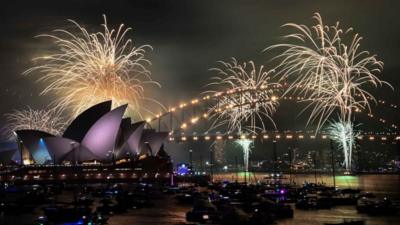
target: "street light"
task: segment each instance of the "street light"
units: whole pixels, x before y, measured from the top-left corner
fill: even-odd
[[[192,172],[194,171],[193,166],[193,159],[192,154],[193,150],[191,149],[189,149],[189,158],[190,168]]]

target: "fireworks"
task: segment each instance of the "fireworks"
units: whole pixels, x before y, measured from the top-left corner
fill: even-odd
[[[55,109],[48,109],[36,110],[30,108],[23,110],[16,110],[12,113],[6,114],[6,118],[8,122],[8,131],[9,129],[8,135],[10,139],[16,138],[12,132],[19,130],[26,130],[24,129],[33,130],[37,130],[46,132],[55,135],[61,135],[63,131],[65,126],[64,119],[61,115],[61,112]]]
[[[36,71],[41,74],[37,81],[47,84],[40,94],[47,94],[51,93],[55,94],[59,97],[55,103],[58,108],[67,108],[71,110],[75,116],[92,105],[107,100],[113,100],[113,107],[123,104],[128,103],[130,107],[129,112],[142,117],[140,112],[149,112],[149,110],[139,103],[143,100],[154,102],[162,106],[153,99],[146,98],[144,94],[145,85],[160,85],[152,80],[146,67],[151,63],[144,57],[147,50],[152,49],[150,45],[134,46],[133,41],[126,38],[127,34],[132,28],[125,28],[122,23],[116,30],[108,28],[106,17],[104,16],[103,32],[90,33],[75,21],[69,20],[76,27],[76,31],[59,29],[55,30],[53,34],[46,34],[38,36],[51,39],[57,52],[53,54],[47,55],[34,59],[39,65],[27,70],[24,74],[30,74]]]
[[[362,37],[357,34],[352,34],[353,28],[345,30],[341,29],[338,22],[332,26],[324,25],[321,17],[317,12],[313,17],[317,23],[311,27],[290,23],[283,26],[294,28],[297,31],[285,37],[300,42],[300,44],[281,44],[275,45],[269,48],[283,48],[284,50],[281,54],[276,57],[282,60],[278,68],[278,74],[281,75],[281,79],[291,79],[292,82],[286,93],[292,91],[298,93],[304,97],[302,101],[308,103],[306,109],[311,109],[311,113],[307,124],[317,121],[317,130],[319,130],[335,111],[339,110],[340,120],[350,123],[353,111],[360,111],[366,110],[371,111],[370,106],[370,102],[375,100],[374,96],[365,89],[367,88],[385,84],[389,85],[387,82],[380,80],[377,76],[383,68],[383,63],[376,59],[376,55],[370,55],[368,51],[359,51],[360,43]],[[346,40],[350,40],[349,45],[346,45]]]
[[[225,95],[213,90],[207,92],[214,95],[217,99],[217,103],[211,106],[208,111],[209,119],[213,121],[210,129],[215,129],[226,125],[228,133],[238,132],[239,133],[246,132],[255,133],[259,130],[266,131],[265,119],[269,120],[275,128],[275,125],[272,116],[278,106],[277,97],[273,95],[273,88],[279,86],[277,83],[270,82],[272,71],[265,71],[263,66],[257,68],[252,60],[247,63],[239,64],[235,58],[232,58],[231,62],[226,62],[220,61],[221,67],[210,69],[217,72],[218,76],[213,78],[213,82],[208,85],[213,86],[217,86],[227,91]],[[242,138],[234,142],[241,146],[243,152],[245,171],[248,171],[250,147],[254,141]]]
[[[291,23],[284,25],[295,29],[297,31],[285,37],[301,42],[301,44],[278,44],[270,48],[284,48],[282,53],[276,57],[282,60],[278,68],[282,79],[292,80],[292,83],[286,92],[297,92],[305,98],[301,101],[308,103],[304,110],[312,109],[307,124],[317,122],[317,133],[334,112],[338,111],[340,123],[330,124],[333,139],[337,141],[344,152],[346,169],[350,171],[354,136],[353,125],[353,112],[366,110],[371,112],[370,101],[376,102],[375,97],[366,88],[384,85],[391,85],[377,77],[383,67],[383,63],[368,52],[359,50],[362,37],[354,33],[352,28],[344,30],[339,27],[339,22],[332,26],[324,25],[321,16],[317,13],[313,16],[317,23],[311,27]],[[349,45],[345,43],[350,40]]]
[[[246,172],[248,171],[249,159],[249,157],[251,150],[250,148],[253,142],[252,140],[246,139],[239,139],[234,142],[241,147],[243,152],[244,162],[244,168]]]
[[[331,139],[338,144],[339,148],[343,151],[344,155],[344,162],[346,169],[346,171],[351,171],[352,165],[352,151],[356,146],[356,141],[355,143],[356,138],[361,134],[359,132],[354,130],[353,127],[353,123],[340,120],[339,122],[330,122],[327,128],[327,131]]]
[[[271,115],[276,111],[278,103],[273,95],[272,88],[277,86],[278,84],[269,81],[273,71],[265,71],[263,66],[257,68],[251,60],[247,63],[240,64],[233,57],[231,62],[226,62],[220,61],[221,67],[210,69],[217,72],[218,76],[213,78],[213,82],[208,85],[229,90],[227,95],[221,95],[219,91],[207,91],[217,97],[217,103],[211,106],[208,113],[209,119],[213,121],[210,129],[215,129],[221,126],[227,125],[228,132],[250,132],[254,133],[258,130],[267,130],[264,122],[266,118],[276,127]]]

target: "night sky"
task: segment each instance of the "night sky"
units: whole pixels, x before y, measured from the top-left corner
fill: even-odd
[[[106,1],[21,1],[16,0],[2,3],[0,9],[0,23],[1,27],[0,44],[0,116],[15,109],[22,109],[28,106],[35,108],[45,108],[52,100],[51,96],[38,96],[42,86],[34,81],[33,77],[22,76],[21,73],[33,65],[31,59],[44,53],[53,51],[48,41],[33,36],[43,33],[48,33],[57,28],[67,28],[72,25],[65,20],[72,19],[83,25],[89,30],[96,31],[101,29],[100,25],[103,21],[102,14],[106,14],[110,25],[118,26],[121,22],[134,29],[129,35],[138,45],[150,43],[155,49],[147,55],[152,62],[151,68],[153,79],[161,83],[163,88],[157,90],[149,89],[147,94],[162,101],[166,106],[190,99],[205,90],[204,86],[212,75],[207,69],[216,65],[216,60],[227,60],[233,56],[242,60],[253,60],[268,66],[273,55],[261,52],[265,48],[281,41],[280,37],[288,31],[280,27],[284,23],[293,22],[311,25],[313,12],[320,12],[326,24],[332,24],[339,20],[344,28],[351,26],[364,37],[361,49],[366,49],[377,55],[385,63],[383,78],[393,84],[395,91],[386,88],[378,93],[383,99],[398,103],[400,82],[398,75],[400,64],[398,57],[400,50],[400,22],[399,18],[400,1],[348,1],[294,1],[290,0],[268,1],[238,1],[206,0],[190,1],[186,0]],[[278,122],[285,128],[285,122],[293,125],[293,114],[288,115],[284,109],[278,115]],[[384,116],[398,121],[397,111],[384,111]],[[2,116],[0,121],[5,121]]]

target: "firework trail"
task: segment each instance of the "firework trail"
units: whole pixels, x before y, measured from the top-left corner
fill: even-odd
[[[383,81],[377,76],[381,71],[383,67],[383,63],[376,59],[376,55],[372,55],[368,52],[359,50],[360,44],[362,37],[357,34],[352,34],[353,29],[351,28],[344,30],[339,27],[339,22],[332,26],[328,26],[324,24],[320,15],[317,12],[313,17],[317,23],[313,26],[309,27],[292,23],[286,24],[283,26],[293,28],[295,32],[284,37],[300,42],[300,44],[281,44],[275,45],[266,49],[273,49],[277,48],[284,49],[276,58],[280,59],[282,63],[276,68],[282,80],[287,79],[292,81],[286,92],[296,92],[304,96],[304,100],[300,100],[309,104],[305,108],[311,108],[311,112],[308,123],[317,122],[317,129],[321,128],[335,110],[339,110],[340,118],[345,121],[350,121],[352,116],[352,112],[356,111],[371,110],[370,105],[371,101],[376,102],[375,98],[366,88],[379,86],[385,84],[391,86],[387,82]],[[346,45],[346,40],[350,40],[349,45]]]
[[[255,133],[266,130],[265,120],[269,120],[276,129],[272,116],[275,112],[278,105],[277,97],[273,95],[273,88],[278,88],[279,84],[270,81],[273,70],[266,71],[263,66],[257,67],[252,60],[241,64],[233,57],[230,62],[219,61],[220,67],[210,69],[218,74],[212,78],[214,81],[207,86],[214,86],[225,91],[228,90],[226,95],[222,95],[220,91],[216,90],[211,90],[204,93],[211,94],[217,98],[217,103],[211,106],[208,111],[209,118],[212,122],[210,130],[216,129],[226,125],[228,133]],[[234,142],[241,147],[243,152],[245,171],[248,171],[249,156],[250,152],[250,147],[253,141],[246,139],[241,139]]]
[[[249,156],[251,152],[251,145],[253,144],[253,140],[245,139],[239,139],[235,141],[236,144],[240,146],[243,152],[244,162],[244,166],[245,172],[248,172],[249,164]]]
[[[61,135],[66,125],[60,111],[56,109],[47,109],[37,110],[30,108],[23,110],[15,110],[11,113],[5,115],[7,122],[7,134],[10,139],[15,139],[14,132],[18,130],[37,130],[46,132],[55,135]]]
[[[154,85],[159,86],[159,84],[151,79],[149,70],[146,67],[151,64],[145,57],[146,51],[153,48],[149,45],[135,46],[132,40],[126,37],[131,28],[127,28],[122,24],[116,29],[111,29],[108,27],[106,17],[104,16],[103,32],[90,33],[83,27],[73,20],[68,20],[75,26],[75,30],[66,30],[60,29],[54,30],[53,34],[44,34],[38,36],[48,38],[53,41],[53,46],[57,51],[56,53],[47,55],[33,59],[38,65],[26,71],[25,74],[31,74],[37,71],[40,76],[37,80],[47,85],[40,93],[44,95],[50,93],[55,94],[58,98],[54,103],[56,107],[62,109],[66,108],[71,110],[74,116],[93,105],[106,100],[113,100],[113,108],[122,104],[129,103],[129,112],[142,118],[142,112],[152,113],[139,102],[144,101],[149,101],[157,104],[161,106],[158,102],[144,95],[146,85]]]
[[[237,133],[246,132],[255,133],[259,130],[266,130],[265,120],[268,120],[275,126],[272,116],[278,105],[277,99],[273,94],[272,89],[280,84],[270,82],[271,75],[274,71],[265,71],[264,66],[258,67],[251,60],[247,63],[239,64],[235,58],[232,58],[231,62],[226,62],[220,61],[220,67],[211,69],[212,71],[216,71],[218,75],[212,78],[213,82],[207,85],[217,87],[218,89],[229,90],[227,95],[220,95],[220,91],[211,90],[204,93],[210,93],[217,97],[217,103],[211,106],[208,111],[209,119],[213,121],[210,130],[218,128],[222,126],[227,126],[228,133],[239,132]]]
[[[336,143],[338,144],[339,148],[343,151],[344,155],[344,163],[347,171],[351,171],[352,165],[352,151],[356,146],[356,139],[360,134],[360,132],[354,130],[354,126],[353,123],[340,120],[337,122],[333,122],[335,121],[330,122],[326,129],[327,133],[328,133],[330,138]]]
[[[353,124],[354,112],[371,111],[370,102],[376,102],[375,97],[367,89],[387,85],[391,87],[389,83],[381,80],[378,76],[383,68],[383,63],[367,51],[360,51],[360,44],[362,37],[354,33],[352,28],[344,30],[339,27],[339,22],[332,26],[325,25],[317,12],[313,17],[316,22],[314,26],[299,25],[294,23],[290,23],[283,25],[294,29],[296,31],[284,37],[300,44],[285,43],[272,46],[266,49],[284,49],[276,58],[282,60],[277,69],[277,74],[284,80],[289,80],[291,84],[285,93],[294,92],[304,97],[301,101],[307,104],[303,111],[307,110],[311,111],[307,124],[316,123],[318,132],[334,113],[338,113],[340,123],[343,129],[340,134],[351,135],[355,131],[348,131]],[[351,156],[352,146],[352,136],[344,139],[348,143],[340,142],[346,158]],[[346,159],[349,165],[352,160]]]

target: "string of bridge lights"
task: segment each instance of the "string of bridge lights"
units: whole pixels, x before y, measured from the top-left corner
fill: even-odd
[[[170,107],[167,112],[156,114],[157,115],[153,118],[148,118],[147,121],[150,122],[164,116],[165,115],[171,112],[175,112],[178,109],[182,109],[190,105],[195,105],[201,102],[202,101],[207,102],[205,101],[213,100],[216,98],[226,96],[224,95],[237,94],[243,92],[265,90],[267,86],[262,86],[258,89],[249,89],[251,88],[243,89],[238,89],[218,92],[211,96],[207,95],[201,98],[196,98],[191,100],[190,103],[182,103],[178,105],[180,106]],[[392,103],[388,103],[387,101],[380,99],[379,98],[376,102],[391,109],[395,110],[399,110],[400,107],[396,104]],[[282,85],[274,85],[272,91],[281,92],[284,88],[288,86],[288,85],[289,84],[285,83]],[[285,96],[281,98],[283,99],[294,100],[304,100],[304,97],[299,96],[295,97],[290,96],[288,97]],[[277,100],[278,97],[274,96],[273,95],[271,100]],[[373,100],[371,96],[367,96],[368,101],[369,100]],[[373,117],[373,115],[369,113],[370,117]],[[303,85],[297,85],[301,87]],[[359,94],[356,96],[360,96]],[[398,127],[400,126],[396,126],[396,128]],[[384,120],[383,118],[380,119]],[[360,112],[362,111],[357,111]]]
[[[153,118],[149,118],[145,120],[149,123],[159,119],[170,113],[173,113],[178,110],[183,110],[190,106],[195,106],[213,100],[223,97],[227,95],[238,94],[251,91],[252,92],[262,91],[267,88],[262,86],[258,89],[252,89],[248,88],[244,89],[238,89],[218,92],[212,95],[206,95],[201,98],[197,98],[193,99],[188,103],[182,103],[178,106],[174,107],[170,107],[167,112],[158,114]],[[191,118],[187,121],[182,121],[180,128],[184,130],[184,129],[188,129],[189,125],[193,125],[197,123],[200,119],[205,119],[209,117],[208,112],[204,112]],[[305,98],[300,96],[284,96],[280,98],[276,95],[272,95],[271,100],[274,101],[278,101],[279,99],[288,100],[296,100],[298,101],[305,100]],[[257,100],[250,102],[244,102],[239,105],[223,105],[220,107],[216,108],[214,112],[218,112],[223,110],[225,108],[233,108],[248,104],[254,104],[258,102]],[[378,122],[385,126],[388,124],[387,119],[381,117],[381,118],[376,117],[373,113],[369,113],[366,115],[370,118],[374,118]],[[398,105],[392,103],[388,103],[384,100],[377,100],[376,102],[382,105],[387,106],[392,109],[397,110],[399,109]],[[272,90],[277,93],[281,92],[284,87],[287,86],[287,82],[282,85],[274,85]],[[381,135],[387,134],[391,135],[395,135],[398,133],[376,132],[375,135],[379,135],[383,141],[388,139],[385,137]],[[394,123],[392,123],[389,127],[397,130],[400,126]],[[368,132],[364,135],[369,135],[371,138],[372,132]],[[361,112],[361,109],[355,109],[355,112]],[[371,140],[375,140],[372,137]],[[170,135],[172,135],[172,131]]]
[[[288,134],[280,133],[276,133],[270,134],[262,133],[264,134],[252,135],[245,135],[243,134],[239,135],[223,134],[225,135],[219,134],[210,135],[208,134],[202,135],[180,136],[170,136],[169,139],[170,142],[183,142],[192,140],[193,141],[217,141],[226,140],[247,139],[251,139],[255,140],[257,139],[278,141],[283,139],[288,140],[313,140],[317,139],[322,140],[327,140],[329,136],[326,134],[322,134],[318,135],[310,134],[298,133],[294,134],[290,133]],[[385,135],[373,135],[366,133],[356,137],[360,141],[366,140],[371,141],[379,141],[391,143],[395,144],[400,141],[400,135],[393,135],[389,134]]]
[[[209,114],[205,112],[199,114],[201,114],[202,115],[197,115],[191,118],[187,121],[183,121],[180,127],[181,129],[185,129],[189,127],[190,124],[196,124],[200,119],[204,119],[208,118]],[[368,113],[367,116],[371,118],[374,118],[375,120],[383,125],[387,125],[387,120],[383,118],[379,118],[375,117],[373,113]],[[294,96],[285,96],[281,99],[288,100],[304,100],[304,97]],[[221,111],[223,107],[229,108],[240,107],[240,105],[231,105],[227,105],[216,109],[215,112],[217,112]],[[191,104],[194,105],[199,103],[199,99],[191,100]],[[390,126],[391,128],[398,129],[399,126],[393,123]],[[252,104],[257,103],[257,101],[255,102],[243,102],[241,105]],[[186,104],[181,104],[178,108],[182,109],[189,105]],[[164,115],[159,115],[155,119],[146,121],[149,122],[158,119]],[[273,95],[272,100],[276,102],[279,98]],[[169,112],[175,112],[177,108],[171,108],[173,109]],[[361,110],[357,109],[356,108],[355,112],[361,112]],[[209,98],[211,97],[207,96],[203,99],[211,99]]]
[[[212,95],[208,95],[204,96],[201,98],[197,98],[193,99],[188,103],[180,103],[179,106],[171,107],[168,108],[168,111],[161,113],[156,114],[156,116],[152,118],[147,118],[146,120],[147,122],[151,122],[170,113],[172,113],[179,109],[183,109],[191,105],[197,105],[201,103],[209,101],[214,100],[219,97],[223,97],[227,95],[235,94],[239,94],[244,92],[255,91],[253,92],[266,90],[267,86],[262,86],[258,89],[252,89],[248,88],[244,89],[239,89],[224,91],[218,92]],[[282,85],[274,85],[273,89],[272,90],[277,92],[281,91],[280,86]],[[273,96],[272,96],[271,100],[277,100],[278,98],[279,97]]]
[[[322,131],[319,135],[315,135],[313,130],[305,132],[301,131],[286,131],[282,133],[277,132],[256,134],[248,135],[242,134],[238,135],[226,134],[215,134],[211,135],[209,134],[185,136],[182,132],[180,136],[172,136],[172,133],[170,133],[169,142],[183,142],[192,140],[193,141],[213,141],[228,140],[245,139],[249,139],[276,140],[274,141],[283,140],[313,140],[317,139],[324,140],[328,139],[328,134],[323,132]],[[378,141],[395,144],[400,141],[400,135],[396,132],[365,132],[356,138],[360,141],[368,140],[369,141]],[[192,125],[196,124],[200,119],[206,119],[209,115],[205,113],[200,117],[194,117],[188,122],[182,123],[181,128],[184,129],[188,128],[189,124]]]
[[[249,139],[277,140],[284,139],[289,140],[294,139],[301,140],[308,139],[312,140],[317,139],[321,139],[323,140],[328,139],[328,134],[323,132],[316,136],[314,130],[306,131],[291,131],[289,130],[282,133],[276,132],[267,133],[265,132],[258,134],[247,135],[243,134],[238,135],[226,134],[215,134],[211,135],[209,134],[186,136],[182,132],[180,136],[172,136],[172,133],[170,133],[169,141],[174,141],[183,142],[189,140],[197,141],[200,140],[209,141],[220,140]],[[360,141],[366,140],[373,141],[379,140],[385,142],[389,141],[396,142],[400,141],[400,134],[396,132],[365,132],[361,134],[356,138]],[[201,117],[192,118],[190,123],[183,123],[181,126],[182,130],[188,128],[189,124],[194,125],[199,119],[203,118],[207,118],[207,114],[205,114]]]

